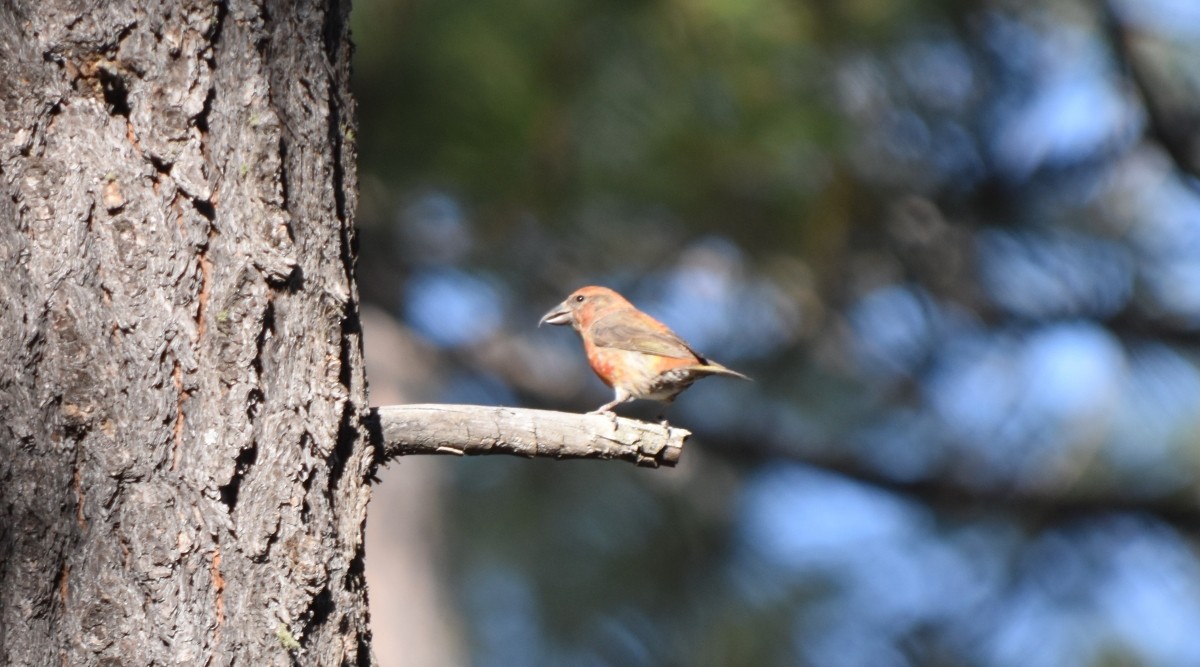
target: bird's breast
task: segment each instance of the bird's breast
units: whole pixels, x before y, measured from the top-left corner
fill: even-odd
[[[587,353],[590,366],[599,378],[609,386],[621,388],[634,397],[661,400],[667,400],[690,386],[697,377],[694,363],[679,359],[614,348],[587,346]]]
[[[610,350],[590,345],[585,345],[585,349],[590,366],[596,375],[608,386],[619,386],[625,375],[621,366],[620,359]]]

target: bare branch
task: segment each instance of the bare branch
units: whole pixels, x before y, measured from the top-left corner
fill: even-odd
[[[798,441],[792,433],[746,427],[736,435],[701,431],[706,452],[739,468],[776,465],[781,461],[791,461],[841,476],[916,501],[942,514],[974,515],[1007,511],[1026,523],[1047,525],[1083,517],[1119,513],[1134,513],[1155,517],[1189,533],[1200,534],[1200,489],[1195,483],[1156,493],[1129,490],[1118,481],[1076,480],[1061,477],[1038,484],[1024,477],[988,484],[963,474],[970,466],[963,458],[949,460],[942,470],[920,479],[898,478],[865,461],[850,442],[836,440],[820,443]]]
[[[424,454],[476,455],[505,454],[527,457],[614,459],[626,460],[647,467],[674,466],[681,455],[684,442],[692,434],[687,430],[618,417],[517,408],[470,405],[416,404],[385,406],[372,409],[368,419],[372,441],[381,449],[383,460],[405,455]]]

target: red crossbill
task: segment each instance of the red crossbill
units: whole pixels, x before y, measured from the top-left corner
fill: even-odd
[[[611,413],[614,406],[633,399],[649,399],[661,401],[667,404],[699,378],[709,375],[726,375],[748,380],[746,376],[704,357],[662,323],[638,309],[618,293],[605,287],[589,286],[579,289],[541,318],[539,324],[570,325],[581,335],[589,365],[603,382],[615,390],[615,398],[591,413]]]

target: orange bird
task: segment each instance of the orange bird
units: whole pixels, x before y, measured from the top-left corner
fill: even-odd
[[[636,308],[620,294],[606,287],[588,286],[579,289],[541,318],[539,324],[570,325],[581,335],[589,365],[603,382],[615,390],[615,398],[589,414],[611,413],[614,406],[635,399],[653,399],[667,404],[699,378],[709,375],[726,375],[748,380],[746,376],[702,356],[664,324]]]

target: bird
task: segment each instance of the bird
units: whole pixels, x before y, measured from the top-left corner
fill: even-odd
[[[575,291],[541,318],[538,325],[571,325],[581,336],[590,367],[603,382],[614,390],[614,399],[587,414],[612,414],[615,406],[636,399],[649,399],[664,402],[663,411],[682,392],[700,378],[710,375],[723,375],[746,380],[750,378],[703,356],[663,323],[643,312],[614,290],[600,286],[586,286]],[[662,424],[667,423],[660,413]]]

